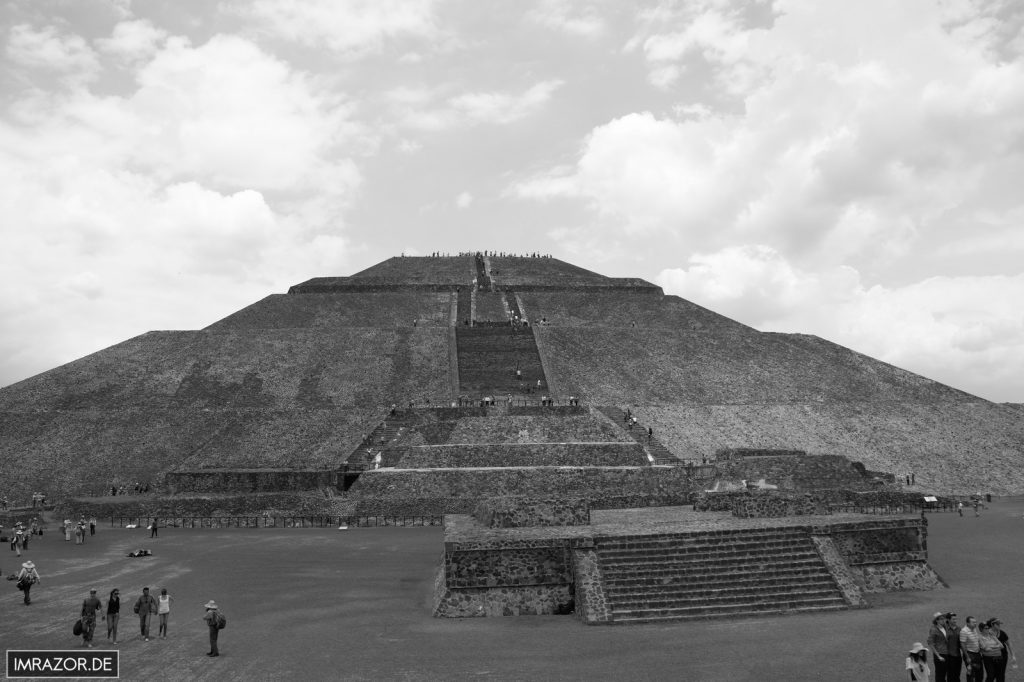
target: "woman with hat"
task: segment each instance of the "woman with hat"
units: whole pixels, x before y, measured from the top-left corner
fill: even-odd
[[[927,655],[928,649],[918,642],[913,645],[906,660],[906,666],[911,682],[928,682],[931,678],[931,671],[927,662]]]
[[[23,563],[17,577],[19,589],[22,589],[24,594],[24,604],[27,605],[31,604],[30,592],[32,585],[41,582],[40,577],[33,562],[30,560]]]

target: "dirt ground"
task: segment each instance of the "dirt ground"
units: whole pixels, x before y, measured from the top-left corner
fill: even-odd
[[[871,609],[810,615],[636,626],[583,626],[571,616],[439,619],[430,616],[431,587],[443,551],[440,528],[191,530],[161,529],[159,538],[150,541],[147,530],[113,529],[101,524],[97,536],[78,546],[53,533],[36,539],[20,560],[3,545],[0,564],[4,577],[30,557],[43,577],[27,607],[12,582],[0,581],[0,638],[3,648],[57,649],[81,645],[70,631],[91,586],[103,600],[114,586],[121,589],[124,612],[120,628],[121,680],[289,680],[293,679],[400,680],[903,680],[905,654],[915,641],[925,641],[931,613],[941,610],[984,618],[999,616],[1024,662],[1024,497],[997,499],[979,518],[946,513],[929,515],[929,561],[951,589],[873,596]],[[173,598],[168,640],[141,641],[131,606],[144,585],[156,593],[165,586]],[[216,599],[230,621],[220,637],[221,658],[207,659],[207,630],[200,617],[208,599]],[[152,558],[125,558],[129,550],[151,548]],[[96,643],[112,649],[101,621]],[[1023,679],[1022,670],[1010,670],[1009,680]]]

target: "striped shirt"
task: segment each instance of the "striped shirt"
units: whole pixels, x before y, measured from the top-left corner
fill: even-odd
[[[965,625],[960,631],[959,636],[961,649],[973,653],[979,653],[980,649],[978,630],[973,630],[968,626]]]

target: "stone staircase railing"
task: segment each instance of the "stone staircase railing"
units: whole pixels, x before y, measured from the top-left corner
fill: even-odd
[[[771,528],[689,534],[597,538],[595,548],[602,579],[602,587],[613,623],[650,622],[842,609],[849,606],[805,528]]]

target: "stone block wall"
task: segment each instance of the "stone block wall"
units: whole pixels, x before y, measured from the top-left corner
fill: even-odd
[[[648,461],[639,443],[616,443],[560,443],[421,445],[391,448],[386,452],[387,462],[394,462],[393,466],[405,469],[438,468],[561,466],[640,466]]]
[[[348,491],[358,501],[359,514],[391,513],[378,510],[416,507],[426,513],[471,513],[477,502],[484,497],[515,496],[533,498],[579,498],[588,500],[592,509],[621,508],[640,506],[670,506],[688,504],[692,493],[703,488],[708,481],[692,477],[685,467],[580,467],[537,467],[505,469],[376,470],[364,472]]]
[[[198,471],[179,471],[166,473],[164,480],[165,488],[170,494],[204,492],[227,492],[242,493],[295,491],[337,486],[337,472],[330,470],[290,470],[272,469],[250,470],[222,470],[210,469]]]
[[[446,542],[441,571],[435,590],[435,617],[459,617],[566,614],[573,610],[573,578],[569,543],[563,539],[515,541]]]
[[[606,623],[611,622],[612,618],[611,607],[606,596],[596,550],[592,547],[587,548],[579,547],[572,550],[572,557],[575,581],[574,586],[574,595],[575,613],[577,618],[587,624]]]
[[[768,449],[764,448],[726,448],[715,451],[715,460],[718,462],[741,460],[748,457],[762,457],[766,456],[777,457],[792,456],[790,457],[807,456],[806,451],[801,450]]]
[[[828,506],[810,494],[782,494],[774,492],[764,491],[750,492],[732,497],[732,514],[737,517],[744,518],[759,518],[810,515],[825,515],[830,513]]]
[[[472,515],[481,525],[491,528],[506,528],[536,526],[554,526],[589,525],[590,521],[589,505],[585,499],[538,499],[502,497],[487,499],[477,505]]]
[[[743,480],[754,481],[762,479],[785,490],[813,490],[821,488],[843,488],[853,490],[870,490],[876,488],[878,484],[858,470],[848,458],[835,455],[802,455],[794,451],[794,455],[745,457],[716,463],[720,478],[735,481]]]
[[[272,515],[299,516],[330,515],[349,515],[353,513],[353,504],[344,498],[325,498],[321,493],[299,492],[282,493],[226,494],[188,494],[169,496],[145,495],[110,498],[68,498],[56,513],[62,517],[95,516],[99,519],[108,519],[112,517],[158,517],[165,518],[262,515],[266,512]]]
[[[839,555],[843,558],[859,588],[865,593],[935,589],[947,586],[927,563],[927,520],[920,518],[903,518],[899,519],[880,519],[869,523],[839,524],[827,528],[825,532]]]

